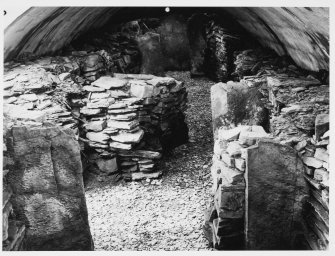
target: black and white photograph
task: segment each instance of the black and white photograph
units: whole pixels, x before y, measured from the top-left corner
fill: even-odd
[[[328,254],[334,245],[329,236],[330,231],[329,198],[330,167],[334,166],[330,142],[331,92],[335,74],[330,75],[330,41],[330,24],[334,13],[329,1],[216,1],[183,2],[105,1],[5,1],[3,5],[2,60],[2,157],[2,251],[108,251],[115,254],[121,251],[137,252],[144,251],[200,251],[207,254],[232,252],[265,251],[322,251]]]

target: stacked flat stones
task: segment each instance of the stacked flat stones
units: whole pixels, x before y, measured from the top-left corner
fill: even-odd
[[[51,58],[37,60],[29,65],[15,66],[6,71],[4,77],[4,109],[5,114],[11,119],[24,125],[40,125],[44,122],[51,122],[64,127],[73,129],[78,133],[78,121],[73,117],[71,112],[66,107],[66,94],[74,92],[74,83],[70,76],[71,72],[66,72],[55,75],[48,71],[52,68],[54,70],[58,70],[60,65],[56,63],[52,63]],[[71,66],[68,71],[76,72],[69,61],[66,66]],[[58,87],[56,90],[52,87],[55,85]],[[66,88],[64,91],[62,87]]]
[[[87,104],[80,109],[81,116],[86,122],[85,126],[87,142],[90,148],[94,148],[100,155],[103,160],[107,156],[111,157],[107,160],[111,163],[101,165],[113,167],[105,172],[112,173],[120,170],[125,180],[136,180],[150,178],[157,178],[162,174],[161,171],[156,171],[156,162],[161,156],[161,152],[150,150],[150,143],[146,143],[153,135],[157,134],[155,128],[162,123],[167,123],[167,130],[169,127],[169,121],[164,119],[164,110],[181,111],[185,104],[184,100],[185,90],[182,83],[167,77],[156,77],[149,75],[137,75],[115,74],[115,77],[107,76],[101,77],[90,85],[82,87],[87,93],[87,98],[82,100]],[[181,97],[175,97],[178,92],[183,92]],[[171,102],[163,102],[167,97]],[[156,124],[154,121],[153,116],[156,116]],[[145,135],[148,139],[144,139]]]
[[[307,201],[304,217],[307,225],[306,237],[311,248],[315,250],[323,250],[328,248],[329,240],[329,115],[325,114],[321,114],[316,117],[315,126],[315,134],[312,139],[302,140],[295,145],[295,149],[299,152],[305,165],[305,177],[308,182],[310,192],[310,196]]]
[[[244,245],[244,224],[245,202],[245,181],[244,174],[246,166],[245,153],[247,148],[254,145],[262,138],[269,138],[269,134],[267,134],[261,126],[240,126],[226,131],[224,126],[218,129],[218,136],[214,143],[214,150],[213,163],[211,169],[213,181],[212,193],[214,194],[214,204],[205,221],[206,228],[212,231],[212,239],[208,239],[213,242],[213,248],[225,250],[242,249]]]

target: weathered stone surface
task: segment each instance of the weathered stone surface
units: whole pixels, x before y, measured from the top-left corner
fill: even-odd
[[[235,167],[235,160],[232,156],[231,158],[230,155],[226,153],[222,153],[224,154],[221,154],[221,157],[222,161],[230,167]]]
[[[84,115],[91,116],[96,115],[101,113],[103,111],[99,108],[94,108],[94,109],[83,107],[85,108],[82,108],[80,109],[80,113]]]
[[[323,134],[327,131],[329,130],[329,115],[327,114],[320,114],[316,116],[315,123],[315,131],[316,141],[318,141]]]
[[[35,94],[24,94],[20,96],[19,99],[20,100],[29,101],[33,101],[31,102],[36,101],[38,100],[38,98],[36,94]]]
[[[114,98],[121,98],[130,97],[130,96],[128,91],[118,90],[111,90],[110,92],[110,96]]]
[[[162,61],[164,58],[162,51],[161,40],[160,35],[156,33],[148,32],[138,37],[137,38],[138,46],[140,50],[142,57],[141,72],[139,73],[148,74],[158,74],[162,73],[165,67],[165,61]]]
[[[295,147],[296,150],[299,151],[303,150],[306,146],[307,145],[307,141],[305,140],[301,140],[303,141],[298,142],[296,146]]]
[[[61,81],[63,81],[71,77],[71,73],[68,72],[64,73],[59,74],[59,76],[58,76]]]
[[[322,148],[316,148],[314,158],[315,156],[315,158],[328,163],[329,159],[329,154],[328,154],[326,149]]]
[[[302,204],[308,193],[307,186],[303,177],[303,173],[304,169],[303,164],[296,152],[293,148],[270,141],[259,141],[258,146],[254,146],[247,149],[248,154],[246,159],[247,165],[246,174],[246,178],[248,185],[246,192],[247,202],[246,216],[248,220],[246,227],[246,237],[247,249],[256,250],[263,249],[267,250],[274,249],[291,249],[290,245],[292,236],[295,232],[302,232],[299,228],[299,220],[301,220]]]
[[[244,145],[251,146],[253,145],[262,138],[267,138],[269,137],[269,133],[268,135],[261,126],[252,126],[251,130],[249,131],[243,130],[240,134],[239,138],[239,142]]]
[[[239,170],[243,172],[245,171],[246,165],[245,159],[241,158],[235,158],[235,167]]]
[[[156,77],[154,75],[146,74],[128,74],[118,73],[114,73],[114,77],[120,79],[128,79],[145,80],[150,80],[154,78]]]
[[[324,186],[329,187],[329,172],[322,168],[317,168],[319,169],[315,169],[314,174],[314,179],[321,182]]]
[[[321,168],[323,164],[322,161],[319,160],[313,157],[309,157],[303,156],[305,157],[302,157],[303,162],[308,166],[315,168]]]
[[[123,114],[132,113],[136,113],[136,109],[130,108],[120,108],[116,109],[108,109],[108,114]]]
[[[104,77],[101,77],[90,85],[102,88],[106,90],[118,88],[122,88],[123,87],[127,84],[127,80],[125,80],[114,77],[102,76]]]
[[[120,109],[128,107],[126,106],[128,105],[124,103],[120,103],[119,102],[112,104],[107,108],[110,109]]]
[[[215,139],[214,146],[214,154],[218,155],[216,156],[221,156],[225,151],[227,147],[227,142],[226,142],[223,140],[221,140],[217,139],[216,141]]]
[[[17,120],[30,121],[40,122],[44,120],[46,115],[46,113],[42,111],[36,110],[27,110],[25,107],[11,104],[5,104],[3,110],[4,112],[9,118]]]
[[[226,150],[228,154],[232,157],[236,157],[240,155],[241,155],[241,149],[243,148],[237,141],[233,141],[233,142],[228,143],[227,148]]]
[[[108,174],[114,173],[118,171],[118,167],[117,165],[116,158],[109,159],[99,158],[98,158],[96,162],[100,170],[100,171],[104,172]]]
[[[236,169],[232,168],[228,166],[222,161],[221,161],[215,157],[213,157],[213,165],[212,167],[215,172],[215,174],[212,173],[213,178],[219,178],[223,184],[231,184],[235,185],[238,184],[242,184],[244,181],[244,174]]]
[[[14,192],[12,202],[18,217],[25,223],[28,228],[26,235],[27,250],[93,250],[93,244],[89,228],[85,198],[84,194],[80,148],[78,142],[74,140],[74,135],[73,131],[55,127],[43,128],[35,128],[13,127],[12,131],[14,144],[13,152],[16,168],[10,171],[8,175],[8,180],[12,187]]]
[[[88,131],[93,131],[97,132],[101,131],[107,127],[107,122],[104,120],[100,120],[102,121],[94,121],[90,122],[85,126]]]
[[[119,154],[120,156],[129,157],[137,157],[141,158],[156,159],[160,159],[162,155],[158,152],[145,150],[135,150],[137,151],[125,152],[120,152]]]
[[[109,145],[110,147],[115,149],[130,150],[134,147],[133,146],[132,144],[128,144],[115,141],[113,141],[109,143]]]
[[[105,99],[110,97],[111,96],[110,93],[98,92],[93,92],[90,97],[90,99]]]
[[[111,120],[124,121],[131,121],[135,119],[136,119],[137,115],[136,113],[127,113],[123,114],[109,115],[109,119]]]
[[[130,130],[139,125],[139,122],[137,120],[131,121],[122,121],[109,120],[108,119],[107,126],[112,128],[123,129]]]
[[[120,133],[116,135],[112,135],[110,138],[114,141],[120,142],[123,143],[139,143],[141,139],[142,139],[144,135],[144,131],[141,129],[136,132],[132,133]]]
[[[100,88],[95,86],[91,86],[87,85],[88,86],[84,86],[83,89],[84,91],[93,92],[104,92],[105,90],[104,88]]]
[[[147,98],[152,97],[153,93],[153,88],[155,87],[148,85],[145,84],[131,83],[130,92],[131,96],[139,98]]]
[[[88,132],[87,131],[86,136],[89,140],[103,144],[107,143],[107,142],[110,138],[111,137],[103,132]]]
[[[245,210],[245,192],[243,187],[231,185],[220,185],[216,193],[214,198],[216,207],[217,207],[218,216],[221,218],[230,218],[234,219],[239,218],[243,218]]]

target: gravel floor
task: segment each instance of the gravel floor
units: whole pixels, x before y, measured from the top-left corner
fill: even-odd
[[[117,185],[103,184],[97,187],[87,188],[86,195],[90,226],[96,250],[211,250],[202,232],[202,227],[204,212],[212,197],[210,193],[210,167],[213,145],[213,140],[211,122],[210,95],[210,86],[214,83],[206,79],[190,79],[189,72],[169,72],[168,75],[185,82],[189,95],[188,109],[186,113],[189,129],[190,143],[176,148],[170,155],[163,158],[161,166],[164,172],[163,177],[159,180],[154,180],[150,183],[145,181],[141,182],[121,182]]]

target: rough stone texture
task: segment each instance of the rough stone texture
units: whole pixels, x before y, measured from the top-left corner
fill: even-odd
[[[68,129],[62,129],[55,127],[42,127],[33,128],[16,126],[12,128],[13,144],[13,153],[15,164],[15,168],[8,173],[8,180],[13,189],[12,203],[18,218],[26,224],[27,228],[26,238],[27,250],[93,250],[93,245],[88,223],[87,211],[83,187],[82,168],[79,148],[79,144],[73,139],[74,135],[72,131]]]
[[[161,23],[157,30],[160,35],[160,40],[162,48],[163,57],[166,62],[166,69],[171,70],[185,70],[189,69],[190,63],[190,49],[189,42],[187,34],[187,27],[185,19],[183,16],[175,15],[172,14],[164,18]]]
[[[162,48],[160,42],[160,35],[156,33],[148,32],[146,34],[142,35],[137,38],[139,48],[142,55],[141,73],[148,74],[161,74],[165,68],[165,64],[164,60],[164,56],[162,52]]]
[[[246,213],[246,224],[245,231],[246,235],[247,249],[256,250],[260,249],[271,250],[291,249],[294,248],[294,234],[301,231],[301,226],[299,222],[302,218],[301,214],[304,198],[307,194],[306,184],[303,177],[304,168],[302,162],[293,148],[270,141],[260,141],[257,146],[249,147],[246,162],[247,160],[246,180],[248,185],[246,191],[247,202]]]
[[[188,20],[188,29],[187,29],[190,46],[191,54],[191,75],[194,76],[204,75],[203,62],[204,64],[204,53],[206,46],[206,42],[203,35],[205,30],[205,26],[208,20],[207,16],[203,14],[196,13],[191,16]]]
[[[249,88],[246,84],[240,83],[228,82],[227,84],[223,83],[218,83],[211,87],[211,95],[212,117],[214,135],[214,139],[217,139],[218,128],[223,126],[227,129],[232,128],[240,124],[268,126],[268,121],[267,112],[261,101],[261,95],[255,88]]]

